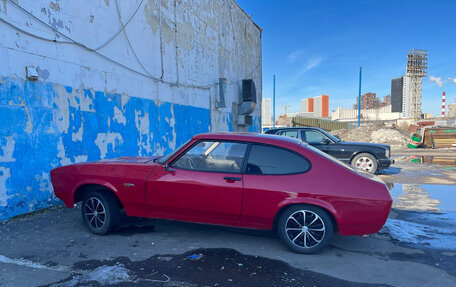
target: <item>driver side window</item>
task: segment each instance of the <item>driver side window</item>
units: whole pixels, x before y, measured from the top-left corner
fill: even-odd
[[[214,141],[201,141],[195,145],[182,156],[175,161],[171,167],[189,170],[215,172],[237,173],[241,172],[247,146],[247,144],[243,143]]]
[[[325,138],[326,139],[330,140],[327,137],[320,133],[316,131],[314,131],[308,130],[310,131],[305,131],[305,141],[309,144],[320,144],[324,143]]]

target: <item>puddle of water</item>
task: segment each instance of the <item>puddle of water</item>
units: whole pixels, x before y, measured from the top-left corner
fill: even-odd
[[[456,185],[432,185],[410,184],[394,184],[390,189],[393,199],[393,207],[398,209],[405,210],[430,211],[456,212]]]
[[[386,223],[382,231],[389,234],[392,238],[401,242],[410,244],[423,245],[433,248],[454,250],[456,247],[456,185],[431,185],[409,184],[395,184],[390,189],[393,199],[393,206],[398,214],[395,218],[389,218]]]
[[[434,164],[438,164],[452,169],[456,169],[456,157],[452,156],[411,156],[407,159],[411,162],[417,163]]]

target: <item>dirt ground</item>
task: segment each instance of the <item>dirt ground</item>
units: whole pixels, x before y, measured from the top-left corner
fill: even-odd
[[[456,241],[456,217],[452,219],[453,206],[446,207],[445,197],[439,197],[438,188],[445,194],[452,193],[451,199],[456,199],[456,171],[449,166],[411,162],[410,155],[394,154],[397,161],[392,167],[379,175],[391,188],[396,203],[385,228],[379,233],[366,237],[351,236],[347,237],[336,236],[331,246],[318,255],[300,255],[289,252],[272,232],[262,232],[178,222],[132,218],[124,218],[122,227],[112,234],[105,236],[96,236],[89,233],[83,225],[79,209],[54,208],[10,221],[0,225],[0,286],[195,286],[408,286],[456,286],[456,249],[450,245]],[[411,187],[426,187],[426,192],[417,191]],[[435,199],[432,189],[436,188]]]

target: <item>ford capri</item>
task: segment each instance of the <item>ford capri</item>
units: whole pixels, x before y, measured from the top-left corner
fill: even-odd
[[[308,254],[318,252],[330,243],[335,232],[341,235],[363,235],[378,232],[386,221],[392,204],[392,198],[386,185],[374,175],[353,168],[297,139],[250,133],[210,133],[196,135],[175,151],[163,157],[129,157],[68,165],[56,168],[50,172],[55,195],[71,208],[81,201],[82,218],[89,231],[95,234],[104,235],[115,229],[119,222],[122,209],[129,216],[173,220],[263,230],[273,230],[277,232],[281,240],[291,251]]]

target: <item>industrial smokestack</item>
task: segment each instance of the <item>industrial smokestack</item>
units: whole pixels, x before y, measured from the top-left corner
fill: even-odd
[[[442,92],[442,117],[445,117],[445,92]]]

